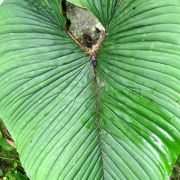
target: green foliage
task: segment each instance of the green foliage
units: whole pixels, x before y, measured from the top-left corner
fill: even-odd
[[[180,156],[179,156],[173,169],[171,176],[171,180],[179,180],[180,178]]]
[[[165,180],[169,178],[173,166],[180,152],[180,112],[179,105],[180,99],[179,95],[180,89],[179,83],[180,75],[180,5],[179,0],[165,0],[161,1],[149,0],[124,0],[120,1],[116,0],[83,0],[84,5],[92,12],[107,29],[107,34],[102,46],[96,54],[97,66],[92,67],[91,57],[75,44],[65,31],[65,21],[58,0],[51,1],[43,0],[38,1],[32,0],[6,0],[0,7],[0,101],[0,115],[15,141],[23,166],[31,180],[60,179],[134,179],[161,179]]]
[[[19,160],[18,155],[14,147],[7,143],[6,139],[5,138],[5,134],[9,134],[8,133],[5,127],[1,122],[1,119],[0,122],[0,179],[2,176],[3,180],[28,180],[28,178],[24,172],[24,171]]]
[[[9,144],[7,142],[3,137],[3,135],[1,131],[0,132],[0,146],[4,149],[8,151],[10,151],[14,150],[14,147],[13,147]]]
[[[4,176],[3,175],[3,172],[0,168],[0,177]]]
[[[25,175],[20,171],[18,170],[22,167],[21,166],[17,166],[19,165],[15,162],[12,164],[13,165],[8,167],[6,172],[4,174],[2,173],[3,180],[28,180],[28,177]]]

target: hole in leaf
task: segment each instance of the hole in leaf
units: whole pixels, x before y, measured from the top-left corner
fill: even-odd
[[[92,48],[93,46],[94,45],[98,43],[98,41],[101,37],[104,30],[104,28],[96,17],[90,12],[87,9],[81,8],[72,4],[68,2],[63,2],[63,8],[65,12],[66,16],[68,20],[67,25],[67,30],[84,46],[88,48]]]

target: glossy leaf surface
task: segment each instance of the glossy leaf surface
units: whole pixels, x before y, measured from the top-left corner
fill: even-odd
[[[64,31],[65,21],[61,10],[60,1],[33,0],[29,1],[21,0],[6,0],[0,7],[0,115],[15,140],[22,163],[31,180],[58,179],[118,179],[160,179],[168,179],[173,165],[180,151],[180,113],[179,106],[180,98],[179,94],[180,90],[180,4],[179,0],[166,0],[158,2],[154,0],[128,0],[124,1],[112,0],[82,0],[85,5],[101,22],[107,29],[108,33],[102,47],[97,56],[97,84],[94,80],[93,67],[89,56],[82,51],[68,36]]]

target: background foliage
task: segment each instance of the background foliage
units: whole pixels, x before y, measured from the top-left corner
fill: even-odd
[[[15,147],[14,147],[8,143],[7,144],[7,139],[12,142],[13,142],[7,130],[1,120],[0,121],[0,178],[2,178],[4,180],[27,180],[28,178],[25,173],[24,170],[21,165],[18,154]]]

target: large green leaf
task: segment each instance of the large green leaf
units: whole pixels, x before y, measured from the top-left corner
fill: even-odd
[[[179,0],[165,0],[158,2],[154,0],[129,0],[123,1],[119,4],[119,0],[83,0],[87,8],[98,17],[102,24],[108,28],[108,34],[97,57],[98,65],[96,71],[97,83],[94,79],[94,74],[92,65],[87,54],[77,47],[64,31],[65,21],[61,10],[60,1],[34,0],[6,0],[0,7],[0,115],[15,140],[22,164],[31,180],[58,179],[118,179],[134,179],[156,179],[161,180],[168,179],[173,165],[180,151],[180,113],[179,106],[180,98],[179,94],[180,90],[180,4]]]

